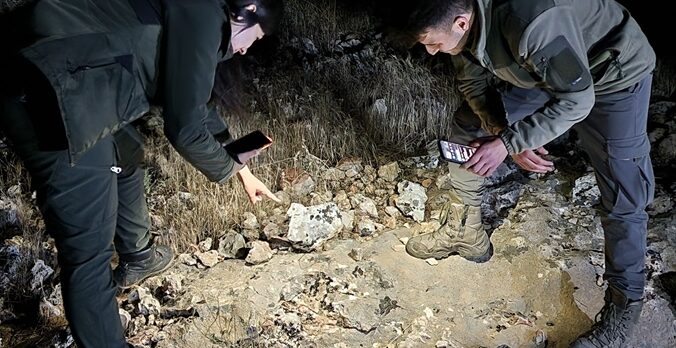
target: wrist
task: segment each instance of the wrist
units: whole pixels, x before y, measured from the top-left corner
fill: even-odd
[[[508,154],[511,155],[515,154],[514,148],[511,146],[509,136],[507,130],[505,129],[498,134],[498,138],[501,140],[502,144],[507,151]]]
[[[250,171],[247,165],[244,165],[237,173],[237,174],[240,178],[242,177],[246,177],[254,175],[250,172]]]

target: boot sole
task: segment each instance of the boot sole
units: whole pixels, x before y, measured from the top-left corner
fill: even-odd
[[[421,259],[428,259],[433,258],[439,260],[455,255],[461,256],[471,262],[482,263],[486,262],[491,259],[493,252],[493,247],[492,242],[489,241],[489,248],[482,254],[477,256],[469,255],[469,256],[462,252],[462,250],[467,250],[476,249],[475,245],[472,245],[463,243],[459,243],[453,246],[451,250],[428,253],[422,253],[415,250],[407,244],[406,249],[407,253],[412,256]]]

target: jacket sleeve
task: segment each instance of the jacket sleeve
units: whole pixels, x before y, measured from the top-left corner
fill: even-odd
[[[594,88],[588,65],[586,50],[581,29],[571,8],[564,6],[557,6],[541,14],[525,30],[518,43],[518,51],[523,61],[523,66],[540,77],[540,87],[548,91],[552,96],[549,102],[536,112],[513,124],[499,134],[505,144],[510,154],[518,153],[543,146],[564,133],[574,125],[586,118],[595,102]]]
[[[501,98],[490,86],[490,81],[492,74],[486,69],[462,54],[451,57],[456,71],[456,80],[458,83],[458,88],[474,113],[480,118],[482,127],[486,131],[491,134],[496,135],[500,133],[507,125],[506,116]]]
[[[166,0],[164,11],[164,59],[163,94],[164,132],[170,142],[181,155],[211,181],[222,182],[231,177],[235,169],[234,162],[214,136],[213,115],[207,105],[212,91],[218,59],[218,50],[221,45],[223,25],[227,25],[228,20],[218,0],[194,0],[188,1]]]

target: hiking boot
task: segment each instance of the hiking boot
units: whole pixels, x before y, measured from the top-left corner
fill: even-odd
[[[637,324],[642,310],[643,304],[643,300],[629,301],[617,290],[609,289],[606,293],[605,305],[596,316],[596,322],[590,331],[579,337],[576,341],[572,343],[571,348],[617,348],[624,347],[624,343],[630,336]]]
[[[141,251],[129,254],[124,254],[119,256],[119,263],[113,272],[113,276],[114,280],[117,284],[118,288],[122,289],[126,289],[142,281],[147,278],[161,273],[169,267],[173,258],[173,252],[166,246],[152,244],[148,247]]]
[[[491,257],[493,252],[492,245],[481,221],[481,212],[479,207],[462,204],[459,198],[455,198],[450,202],[446,203],[442,209],[440,218],[441,226],[437,231],[410,238],[406,245],[406,252],[414,257],[422,259],[442,259],[452,255],[459,255],[468,260],[479,263],[488,261]]]

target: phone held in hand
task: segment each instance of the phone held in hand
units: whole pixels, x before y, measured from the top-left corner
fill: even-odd
[[[476,150],[476,148],[464,145],[443,140],[438,141],[441,156],[444,160],[455,163],[463,164],[469,160]]]
[[[266,148],[272,144],[272,140],[259,130],[256,130],[242,137],[237,139],[230,143],[225,146],[225,150],[234,158],[238,158],[238,155],[252,151],[257,150],[262,150]]]

